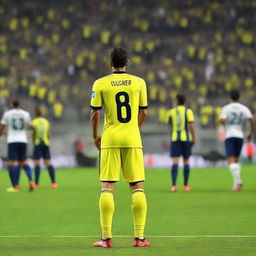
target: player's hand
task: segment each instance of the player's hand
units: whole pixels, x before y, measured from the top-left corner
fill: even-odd
[[[101,137],[96,137],[98,138],[94,139],[95,147],[96,145],[97,149],[99,149],[100,151],[101,145]]]
[[[248,134],[247,137],[247,141],[251,141],[252,139],[252,134]]]

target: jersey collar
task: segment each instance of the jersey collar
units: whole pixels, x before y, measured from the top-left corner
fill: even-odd
[[[121,74],[128,73],[126,71],[113,71],[114,74]]]

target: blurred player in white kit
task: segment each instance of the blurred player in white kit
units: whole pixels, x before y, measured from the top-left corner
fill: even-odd
[[[27,162],[27,143],[28,141],[26,131],[28,129],[34,129],[31,125],[31,117],[28,112],[21,109],[19,101],[12,101],[12,108],[5,112],[2,118],[0,126],[0,137],[4,132],[5,128],[7,128],[7,165],[11,182],[13,187],[7,188],[7,192],[19,192],[19,179],[20,167],[24,168],[29,181],[29,190],[32,191],[35,186],[32,180],[32,172]]]
[[[232,174],[234,180],[233,191],[240,191],[243,185],[241,179],[241,168],[239,162],[239,158],[243,144],[244,138],[244,132],[243,130],[245,122],[248,121],[249,127],[248,129],[247,140],[250,141],[252,140],[254,128],[253,116],[250,110],[244,104],[239,103],[240,93],[236,90],[232,90],[230,93],[230,103],[224,106],[221,113],[220,119],[220,123],[225,126],[225,146],[227,159],[229,164],[229,168]]]

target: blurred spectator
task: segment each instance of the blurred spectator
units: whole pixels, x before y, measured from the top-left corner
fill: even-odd
[[[0,6],[1,17],[0,54],[0,98],[8,99],[19,94],[29,97],[38,104],[43,104],[50,116],[51,112],[54,118],[61,120],[65,117],[64,109],[74,106],[81,118],[88,112],[89,93],[93,81],[103,73],[108,73],[107,51],[114,45],[121,45],[127,48],[130,53],[131,61],[129,69],[134,73],[146,78],[148,85],[150,106],[152,115],[150,119],[164,121],[164,110],[172,107],[175,95],[180,92],[187,94],[190,105],[198,116],[202,127],[215,126],[219,113],[216,109],[222,104],[227,93],[233,88],[237,88],[244,92],[242,100],[251,103],[252,111],[256,110],[256,94],[254,87],[256,81],[255,70],[256,48],[255,16],[256,6],[255,1],[231,1],[227,0],[199,1],[195,0],[173,1],[164,0],[139,2],[134,0],[126,1],[115,0],[110,2],[106,0],[98,1],[73,1],[47,0],[42,2],[30,0],[15,2],[2,0]]]

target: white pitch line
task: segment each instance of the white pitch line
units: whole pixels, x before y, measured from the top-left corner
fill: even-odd
[[[157,238],[256,238],[256,235],[175,235],[172,236],[170,235],[163,236],[159,235],[150,235],[146,237]],[[47,236],[41,235],[0,235],[0,238],[95,238],[100,236],[92,235],[85,236],[73,235],[51,235]],[[116,238],[133,238],[133,236],[121,235],[117,235],[112,237]]]

